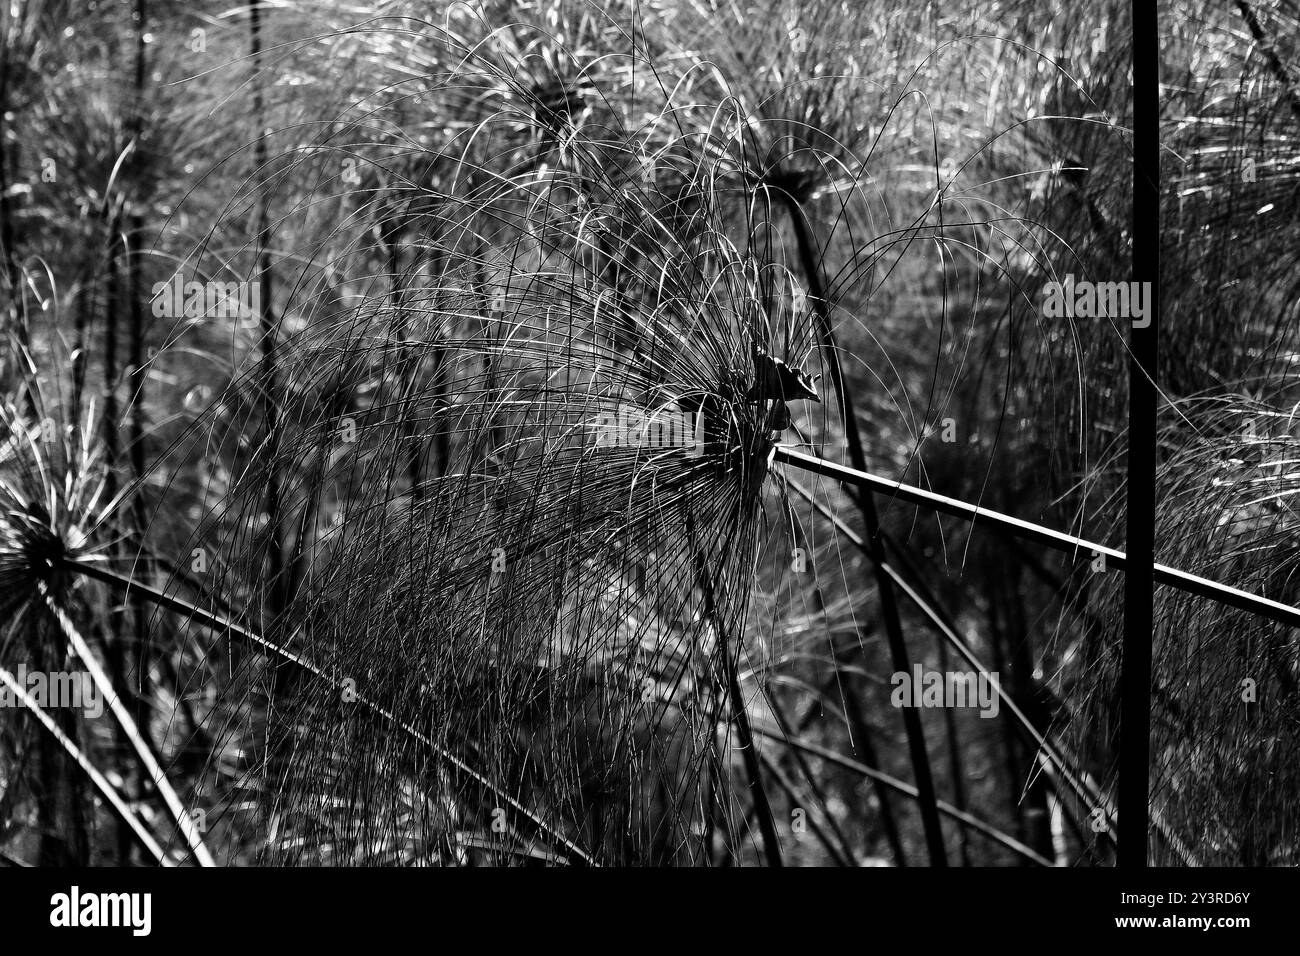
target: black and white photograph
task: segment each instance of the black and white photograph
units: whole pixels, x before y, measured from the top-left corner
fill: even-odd
[[[1300,866],[1300,11],[1296,0],[240,0],[0,0],[0,873],[5,887],[40,887],[35,910],[0,901],[5,923],[92,941],[160,936],[168,886],[271,895],[313,885],[432,886],[414,870],[542,870],[584,874],[638,870],[669,894],[675,869],[837,869],[822,881],[866,894],[924,868],[930,901],[1010,877],[1036,894],[995,904],[1010,925],[1068,885],[1107,887],[1069,915],[1116,940],[1193,932],[1230,947],[1266,923],[1254,879]]]

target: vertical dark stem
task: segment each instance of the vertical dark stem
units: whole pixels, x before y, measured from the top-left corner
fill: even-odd
[[[439,329],[438,338],[432,348],[430,379],[432,384],[432,408],[428,419],[434,428],[433,443],[433,472],[439,476],[445,476],[452,472],[451,453],[451,421],[445,409],[448,390],[447,375],[447,350],[440,341],[442,334]],[[440,293],[445,287],[446,272],[450,267],[450,255],[442,248],[440,239],[433,243],[430,252],[434,286]],[[421,444],[417,436],[413,444],[411,468],[416,473],[421,468],[422,454]]]
[[[128,265],[128,298],[130,313],[128,359],[130,374],[131,414],[129,426],[129,450],[134,479],[143,478],[146,460],[144,441],[144,414],[146,378],[144,366],[144,334],[143,305],[141,297],[141,261],[137,246],[143,231],[142,209],[145,197],[138,193],[134,198],[125,247]],[[129,129],[135,144],[135,157],[141,157],[140,137],[142,133],[145,89],[146,54],[145,34],[147,23],[146,0],[135,0],[134,14],[136,37],[134,100]],[[136,494],[135,514],[138,531],[143,531],[144,505],[142,495]]]
[[[785,202],[794,228],[801,264],[809,287],[811,304],[818,323],[823,352],[840,405],[841,416],[852,464],[858,470],[866,470],[867,465],[851,399],[845,386],[838,348],[827,310],[828,302],[818,254],[804,210],[794,198],[786,195]],[[868,548],[875,577],[893,667],[896,672],[910,673],[910,662],[903,635],[894,587],[885,570],[885,559],[879,519],[873,494],[858,490],[854,495],[866,524]],[[921,722],[917,708],[901,708],[918,794],[918,800],[931,866],[944,867],[947,862],[933,781]]]
[[[84,394],[87,361],[86,331],[94,313],[99,284],[99,264],[98,257],[94,257],[89,268],[89,274],[80,295],[74,312],[73,345],[71,356],[71,376],[72,380],[70,409],[74,414],[80,411]]]
[[[873,734],[860,705],[859,696],[863,689],[832,642],[834,670],[829,686],[842,695],[853,744],[864,764],[874,770],[880,769],[873,741]],[[880,811],[881,824],[897,866],[904,867],[907,863],[891,804],[889,791],[879,779],[872,778],[872,784]],[[803,530],[787,503],[787,520],[794,531],[797,546],[811,549]],[[819,579],[815,578],[813,592],[815,605],[820,615],[826,620],[826,599]],[[778,709],[773,705],[773,711],[784,734],[788,731]],[[801,769],[811,783],[812,777],[801,761]]]
[[[403,213],[394,213],[393,217],[380,224],[383,246],[387,254],[391,285],[390,290],[390,301],[394,314],[399,359],[397,364],[400,393],[400,409],[399,436],[400,446],[405,452],[407,477],[413,499],[418,502],[422,494],[423,474],[422,460],[423,456],[422,440],[412,421],[412,414],[416,412],[414,400],[421,364],[416,351],[407,347],[409,319],[405,303],[405,279],[401,271],[401,240],[410,227]],[[443,473],[447,467],[446,459],[435,453],[435,473]],[[435,379],[439,353],[435,350]],[[436,409],[439,397],[435,388],[434,403]]]
[[[128,447],[132,478],[138,484],[133,496],[132,519],[137,540],[143,543],[147,519],[143,482],[146,469],[145,428],[146,375],[144,338],[145,334],[142,286],[142,260],[138,246],[144,228],[142,183],[138,178],[124,248],[127,259],[127,296],[129,312],[128,353],[130,408]],[[141,156],[140,138],[142,134],[145,90],[147,9],[145,0],[135,0],[136,53],[135,58],[135,99],[131,121],[132,137],[136,142],[135,157]],[[131,695],[133,704],[133,718],[147,737],[146,703],[142,685],[152,668],[147,646],[142,640],[139,648],[140,664],[136,669],[137,686]],[[143,635],[148,612],[142,599],[136,594],[131,603],[136,632]],[[143,554],[134,555],[140,572],[152,578],[152,562]]]
[[[1124,633],[1120,679],[1121,710],[1118,796],[1119,866],[1133,868],[1147,866],[1149,806],[1149,730],[1151,703],[1156,455],[1157,370],[1159,314],[1160,172],[1159,36],[1156,0],[1135,0],[1132,4],[1134,157],[1132,247],[1132,280],[1150,282],[1146,327],[1133,326],[1130,341],[1129,433],[1127,471]]]
[[[10,295],[16,304],[18,297],[18,263],[11,217],[9,189],[9,163],[7,143],[8,109],[9,89],[8,44],[0,44],[0,255]],[[0,11],[0,21],[5,21],[9,11]]]
[[[119,417],[117,395],[119,369],[117,363],[118,311],[125,304],[131,316],[127,327],[128,385],[135,377],[141,362],[139,336],[143,334],[143,320],[140,315],[138,265],[133,242],[120,234],[121,217],[116,215],[109,229],[108,291],[104,305],[107,318],[104,343],[104,410],[105,458],[109,466],[105,471],[105,488],[114,495],[118,486],[117,474]],[[139,592],[128,592],[123,602],[110,613],[108,630],[103,635],[106,662],[114,685],[126,699],[139,726],[148,727],[144,717],[147,709],[141,684],[146,672],[137,635],[141,632],[148,613]],[[114,547],[117,559],[139,571],[149,566],[149,560],[143,553],[132,553],[128,541],[145,527],[139,489],[135,491],[129,515],[122,516],[119,542]],[[133,477],[138,478],[144,473],[139,400],[143,396],[127,394],[130,409],[127,452]],[[129,866],[136,844],[130,827],[119,819],[115,824],[119,866]],[[134,765],[131,773],[124,773],[124,793],[139,792],[144,777]],[[127,739],[117,721],[113,722],[113,738],[118,749],[126,753]],[[122,275],[123,257],[127,260],[125,290]],[[136,26],[143,34],[143,22]]]
[[[443,407],[447,391],[446,376],[447,350],[440,344],[435,344],[433,348],[431,376],[433,391],[434,410],[430,418],[435,428],[433,466],[436,475],[445,476],[451,472],[451,453],[450,442],[452,426],[448,420]],[[413,452],[412,469],[419,469],[418,445]]]
[[[1010,657],[1009,692],[1033,727],[1045,727],[1048,722],[1043,712],[1042,703],[1033,679],[1034,661],[1030,630],[1027,624],[1020,594],[1021,565],[1009,556],[1004,556],[1001,562],[1003,570],[999,577],[1005,596],[1006,620]],[[1020,734],[1018,725],[1012,725],[1021,753],[1020,765],[1024,780],[1022,841],[1048,859],[1053,859],[1055,851],[1051,833],[1045,776],[1037,770],[1036,748]]]
[[[863,714],[858,699],[861,681],[850,678],[850,683],[845,689],[846,710],[855,748],[860,749],[860,762],[872,770],[882,770],[874,744],[873,733]],[[881,825],[895,862],[900,867],[907,866],[907,859],[894,813],[889,789],[880,779],[872,777],[872,785],[880,811]]]
[[[720,865],[714,854],[715,839],[723,809],[720,798],[720,784],[723,774],[723,762],[722,745],[717,732],[721,709],[717,694],[710,692],[708,703],[710,709],[708,725],[711,729],[708,759],[704,763],[707,773],[706,781],[708,789],[704,805],[704,836],[702,842],[705,849],[706,862],[711,866]],[[721,846],[722,866],[729,865],[730,847],[724,839]],[[712,692],[714,681],[701,681],[700,686],[708,686]]]
[[[129,457],[133,478],[139,480],[143,478],[146,468],[144,408],[146,396],[146,375],[144,351],[144,325],[141,292],[141,265],[137,241],[144,224],[139,213],[131,216],[131,227],[126,240],[125,252],[128,258],[128,297],[129,303],[128,360],[131,406],[128,437]],[[145,501],[139,490],[134,497],[133,513],[137,531],[143,532],[146,519]]]
[[[754,748],[754,740],[739,683],[737,670],[738,662],[729,645],[729,636],[721,632],[719,636],[723,649],[723,665],[728,683],[728,695],[731,706],[731,717],[737,728],[738,741],[749,782],[749,788],[763,841],[765,853],[769,866],[779,867],[783,865],[774,819],[762,778],[758,757]]]
[[[401,445],[406,450],[408,479],[413,499],[419,500],[421,493],[421,455],[418,436],[411,420],[412,406],[411,398],[418,373],[418,363],[406,347],[407,335],[407,322],[400,269],[400,248],[396,235],[392,235],[388,245],[390,268],[392,275],[392,304],[396,313],[400,360],[399,364],[402,392]]]
[[[265,614],[270,621],[279,618],[287,603],[288,593],[282,512],[282,492],[279,466],[278,379],[278,325],[272,305],[273,284],[269,248],[272,241],[266,169],[268,160],[261,70],[262,48],[260,3],[256,2],[249,7],[249,56],[254,76],[252,87],[252,111],[255,124],[254,163],[254,179],[257,193],[254,229],[256,237],[256,281],[259,287],[263,415],[266,439],[265,507],[268,522],[267,573],[270,584],[265,597]]]
[[[1024,807],[1019,799],[1020,785],[1023,775],[1019,763],[1021,749],[1019,745],[1019,731],[1015,724],[1015,717],[1008,708],[1002,708],[999,719],[1004,769],[1007,783],[1008,812],[1015,823],[1017,836],[1023,840],[1025,830]],[[994,673],[1006,673],[1005,645],[1009,643],[1002,624],[1004,602],[1001,588],[995,583],[990,583],[987,610]]]
[[[825,819],[826,827],[820,836],[839,866],[856,866],[857,862],[850,842],[831,812],[822,787],[818,784],[817,779],[804,754],[795,748],[788,748],[788,758],[793,762],[806,786],[809,794]],[[791,735],[790,723],[774,695],[768,702],[779,731],[788,739]],[[787,781],[778,780],[793,800],[796,796],[792,786],[786,787]],[[763,764],[780,772],[779,764],[764,757]]]
[[[105,453],[105,495],[116,496],[119,486],[117,467],[120,454],[118,436],[120,425],[117,393],[119,373],[117,361],[118,347],[118,311],[123,303],[122,260],[118,246],[121,218],[115,214],[107,226],[107,287],[105,299],[105,328],[102,360],[104,411],[101,424]],[[133,672],[132,638],[134,629],[126,602],[114,602],[104,636],[106,663],[116,688],[129,688],[128,675]],[[133,845],[129,827],[120,820],[115,823],[118,865],[130,865]],[[113,546],[114,557],[123,562],[132,561],[127,542],[129,528],[119,528],[119,539]],[[141,782],[135,773],[126,772],[123,776],[123,794],[128,797]],[[124,753],[127,743],[122,728],[114,721],[112,730],[116,748]],[[138,597],[132,595],[131,607],[139,606]]]
[[[115,215],[105,222],[108,276],[104,316],[105,321],[101,355],[101,364],[103,383],[103,413],[100,424],[104,446],[106,485],[105,492],[109,499],[116,494],[119,487],[115,470],[119,456],[118,434],[120,423],[117,391],[119,374],[118,365],[118,310],[121,304],[120,256],[117,243],[121,218]]]
[[[758,819],[765,855],[769,865],[775,867],[783,866],[779,843],[771,808],[763,782],[760,763],[754,747],[754,739],[738,680],[738,661],[731,645],[731,636],[717,606],[712,577],[702,551],[695,550],[696,576],[703,595],[705,618],[714,624],[722,654],[722,664],[731,711],[730,720],[736,725],[739,747],[746,770],[755,815]],[[693,539],[694,522],[688,518],[688,532]]]
[[[21,285],[21,271],[14,236],[10,204],[9,161],[7,142],[6,117],[9,112],[9,79],[8,44],[0,44],[0,269],[3,269],[5,290],[8,298],[9,324],[18,346],[25,352],[30,344]],[[22,376],[24,383],[21,387],[28,414],[34,414],[34,399]],[[11,29],[15,26],[8,22],[9,11],[0,12],[0,20]]]
[[[106,452],[106,490],[113,495],[118,485],[116,468],[120,454],[118,393],[120,372],[125,370],[128,400],[126,448],[130,478],[138,480],[144,475],[143,418],[143,312],[140,299],[140,259],[135,245],[143,226],[139,208],[142,197],[131,195],[126,185],[118,199],[123,208],[129,203],[134,207],[127,218],[128,228],[122,232],[122,212],[114,213],[107,227],[108,291],[105,304],[105,337],[103,346],[104,416],[102,423]],[[126,604],[113,610],[104,639],[108,670],[130,704],[138,724],[147,727],[143,684],[148,668],[135,636],[140,632],[147,613],[139,594],[131,593]],[[135,40],[133,96],[125,122],[132,164],[140,157],[145,69],[145,0],[134,0],[131,19]],[[148,559],[131,553],[127,541],[143,532],[144,521],[143,499],[137,489],[115,550],[119,560],[136,562],[137,568],[147,567]],[[119,865],[130,865],[134,841],[130,828],[120,820],[116,824],[116,843]],[[119,311],[125,306],[128,313],[126,369],[118,369]],[[128,788],[140,788],[142,776],[137,772],[123,775]],[[121,728],[114,724],[114,737],[119,747],[125,746]],[[106,196],[106,210],[115,199]]]
[[[823,818],[829,826],[832,818],[828,814],[824,816],[824,805],[818,803],[818,812],[808,814],[805,825],[837,866],[848,868],[856,866],[839,837],[832,829],[822,825]],[[759,753],[760,762],[770,776],[785,794],[792,809],[801,807],[804,797],[788,774],[784,771],[779,763],[766,755]]]
[[[61,747],[49,745],[52,737],[38,729],[39,737],[36,745],[36,775],[39,788],[36,801],[36,819],[40,836],[37,851],[37,864],[43,866],[85,866],[90,864],[89,837],[80,774]],[[66,663],[66,652],[44,634],[42,624],[36,619],[29,624],[27,639],[29,667],[41,671],[62,670]],[[56,708],[52,715],[60,729],[72,739],[76,739],[77,732],[75,712],[68,708]],[[32,727],[38,726],[33,718]]]
[[[953,792],[953,805],[963,812],[967,811],[967,806],[959,738],[953,708],[944,708],[943,712],[948,749],[949,763],[949,771]],[[958,829],[958,851],[962,866],[968,868],[971,864],[968,836],[965,827]],[[936,635],[940,672],[949,673],[949,657],[947,644],[942,635]]]

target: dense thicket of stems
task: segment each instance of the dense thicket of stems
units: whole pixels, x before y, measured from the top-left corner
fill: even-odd
[[[332,0],[194,13],[134,1],[69,13],[60,1],[0,9],[0,306],[6,321],[0,418],[0,676],[100,661],[97,684],[124,704],[97,717],[22,697],[28,716],[0,727],[0,853],[25,862],[372,864],[1109,864],[1117,852],[1157,864],[1296,863],[1300,593],[1295,502],[1296,204],[1295,12],[1275,3],[1200,4],[1160,27],[1168,70],[1162,120],[1134,114],[1128,5],[1057,9],[1018,0],[949,5],[789,0],[491,0],[439,8],[388,0],[366,17]],[[1128,329],[1122,316],[1056,315],[1044,306],[1044,283],[1131,277],[1132,128],[1171,157],[1147,224],[1162,224],[1160,405],[1129,389]],[[897,704],[891,685],[914,667],[995,683],[998,712]],[[1126,648],[1124,572],[1149,566],[1148,636],[1150,697]],[[1117,792],[1138,778],[1133,703],[1150,706],[1149,793]],[[208,298],[233,288],[256,302],[244,315]],[[185,300],[159,310],[149,291],[162,280]],[[1128,495],[1157,502],[1149,525]],[[1150,838],[1116,837],[1117,817]],[[1123,545],[1126,523],[1151,547]],[[1124,453],[1159,443],[1145,463]]]

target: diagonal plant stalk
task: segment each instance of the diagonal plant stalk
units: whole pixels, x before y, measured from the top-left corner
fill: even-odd
[[[101,696],[105,700],[127,739],[163,800],[199,864],[205,867],[212,867],[216,865],[202,838],[154,755],[150,746],[142,737],[139,728],[84,639],[42,581],[39,586],[49,608],[72,649],[81,660]]]
[[[1101,831],[1113,844],[1118,845],[1115,823],[1117,816],[1115,804],[1088,776],[1073,769],[1073,764],[1045,734],[1037,728],[999,684],[994,685],[1000,699],[1036,745],[1039,761],[1064,780],[1078,800],[1091,809],[1104,809],[1105,830]],[[945,620],[925,595],[918,594],[904,578],[891,568],[891,573],[901,589],[931,621],[946,640],[973,667],[981,674],[990,673],[957,633],[951,621]],[[1152,824],[1160,836],[1186,866],[1197,866],[1195,854],[1175,835],[1160,815],[1152,811]]]
[[[1088,806],[1100,806],[1102,798],[1094,789],[1088,787],[1060,752],[1028,718],[998,682],[994,686],[1001,702],[1006,705],[1018,723],[1028,734],[1040,752],[1058,770],[1079,799],[1086,801]],[[971,666],[981,674],[988,675],[989,671],[958,633],[952,621],[935,607],[934,602],[920,592],[891,565],[886,564],[887,572],[900,590],[930,622],[937,632]],[[839,533],[856,546],[865,551],[866,541],[795,480],[787,479],[788,483],[830,521]]]
[[[252,644],[296,669],[341,691],[344,687],[342,680],[327,673],[323,669],[248,628],[149,586],[136,583],[107,569],[72,558],[64,558],[59,565],[61,569],[96,580],[124,593],[138,590],[144,598],[157,605],[180,614],[204,627],[226,633]],[[431,750],[442,760],[471,779],[566,849],[571,855],[587,865],[597,865],[595,860],[584,850],[499,788],[487,778],[413,726],[397,718],[393,713],[349,687],[351,700]]]
[[[737,662],[731,646],[730,636],[722,621],[716,606],[714,591],[702,551],[697,550],[695,558],[697,577],[704,596],[705,616],[714,623],[722,650],[722,666],[725,672],[731,708],[731,719],[736,725],[742,757],[745,766],[755,812],[757,816],[764,845],[764,852],[770,866],[779,867],[783,866],[780,848],[770,804],[763,781],[747,711],[739,684]]]
[[[844,865],[857,866],[856,856],[847,837],[830,811],[828,802],[822,788],[818,783],[804,755],[794,750],[791,755],[816,804],[825,818],[833,836],[838,844],[838,851],[833,853],[838,859],[843,859]],[[770,699],[769,706],[778,726],[785,733],[789,733],[789,722],[781,707],[775,699]],[[790,787],[782,783],[783,788],[790,792]],[[780,770],[774,761],[770,764]],[[765,765],[768,760],[764,758]]]
[[[1113,548],[1002,513],[803,453],[785,445],[773,448],[773,460],[852,485],[876,491],[884,495],[973,522],[984,522],[999,533],[1025,539],[1067,554],[1082,555],[1087,559],[1104,558],[1107,569],[1124,569],[1129,560],[1125,553]],[[1300,609],[1156,562],[1154,566],[1155,582],[1295,627],[1300,627]]]
[[[1088,550],[1107,554],[1107,560],[1120,566],[1124,553],[1017,519],[918,489],[869,475],[873,484],[897,489],[898,497],[972,520],[975,513],[981,518],[994,520],[994,528],[1049,543],[1063,551]],[[1035,742],[1043,759],[1047,760],[1087,807],[1105,810],[1106,835],[1117,845],[1115,804],[1086,775],[1077,773],[1057,747],[1040,732],[998,683],[995,687],[1000,699]],[[1213,597],[1233,606],[1240,606],[1277,620],[1276,614],[1300,616],[1299,610],[1157,564],[1156,579],[1196,594]],[[968,663],[984,675],[990,673],[956,632],[955,625],[936,609],[931,596],[920,592],[890,565],[886,570],[900,589]],[[865,551],[866,541],[795,480],[786,477],[786,482],[808,501],[850,541]],[[1158,835],[1186,865],[1195,865],[1195,854],[1174,834],[1159,814],[1151,812],[1152,823]],[[790,449],[779,448],[773,457],[779,461]],[[795,452],[791,453],[799,458],[831,465]],[[902,557],[902,552],[886,538],[886,542]],[[1077,547],[1064,546],[1072,540]]]
[[[846,710],[855,743],[860,743],[862,761],[866,766],[880,770],[880,761],[874,742],[874,735],[863,713],[857,696],[851,689],[844,694]],[[889,791],[879,779],[871,778],[880,811],[881,825],[892,854],[899,867],[907,866],[907,860],[893,806],[889,798]]]
[[[865,472],[867,465],[850,392],[846,386],[834,331],[828,312],[829,303],[821,263],[806,213],[797,198],[784,190],[779,192],[792,222],[802,267],[810,292],[809,298],[819,330],[822,350],[840,406],[840,415],[852,463]],[[892,664],[896,672],[908,673],[911,666],[892,583],[883,569],[885,561],[879,518],[874,499],[869,490],[861,489],[861,494],[853,495],[866,523],[870,559],[873,567]],[[947,867],[947,860],[924,733],[919,713],[911,708],[904,708],[902,716],[919,797],[921,814],[931,866]]]
[[[545,848],[531,845],[514,846],[476,832],[458,831],[455,835],[456,845],[482,850],[493,854],[535,860],[550,864],[562,864],[566,862],[563,857],[558,856]]]
[[[1273,39],[1264,29],[1250,4],[1244,0],[1235,0],[1237,8],[1249,27],[1251,33],[1267,60],[1270,70],[1285,90],[1288,104],[1295,117],[1300,120],[1300,92],[1295,79],[1279,56]]]
[[[853,867],[857,865],[848,852],[848,848],[840,845],[834,835],[822,826],[817,817],[824,818],[828,827],[834,827],[834,820],[822,801],[815,799],[817,813],[808,815],[808,825],[825,850],[839,867]],[[776,762],[766,754],[760,753],[759,758],[762,765],[786,795],[791,804],[797,808],[803,801],[795,784]],[[803,761],[803,753],[790,747],[791,752]]]
[[[755,724],[752,729],[756,736],[802,751],[870,779],[877,780],[889,788],[914,800],[919,799],[916,788],[885,773],[843,756],[821,745],[798,738],[785,736],[775,729],[771,729]],[[942,800],[937,800],[936,805],[939,812],[960,824],[976,831],[1004,846],[1021,856],[1043,866],[1050,867],[1052,863],[1021,842],[967,812],[961,811]]]
[[[868,766],[879,767],[872,739],[872,732],[864,717],[854,685],[854,676],[840,659],[832,644],[833,660],[833,681],[842,696],[853,743],[862,750],[862,757]],[[906,866],[906,859],[890,802],[888,791],[879,781],[872,780],[880,812],[881,823],[897,866]],[[798,546],[809,547],[801,526],[796,520],[787,495],[782,500],[790,527],[795,531]],[[821,583],[818,578],[814,583],[814,599],[824,621],[826,621],[826,601]],[[773,711],[784,733],[789,729],[780,711],[774,707]],[[784,484],[796,485],[793,479],[783,475]],[[811,775],[801,761],[801,768],[811,783]]]
[[[1035,765],[1043,775],[1047,785],[1057,803],[1064,809],[1067,805],[1065,802],[1067,798],[1074,798],[1073,794],[1067,791],[1067,787],[1049,760],[1043,754],[1039,753],[1035,755]],[[1067,826],[1085,855],[1094,862],[1100,859],[1100,854],[1094,849],[1092,835],[1087,834],[1074,813],[1062,812],[1062,816]],[[1063,852],[1057,852],[1058,862],[1065,857]]]
[[[28,694],[26,690],[8,670],[0,667],[0,682],[7,686],[76,763],[107,802],[114,813],[128,828],[143,849],[161,866],[168,867],[175,865],[155,839],[143,825],[117,791],[69,736],[61,729],[50,715]]]
[[[754,723],[751,727],[753,735],[784,746],[792,750],[818,758],[855,773],[913,800],[917,800],[917,792],[914,787],[884,772],[847,757],[843,757],[828,748],[776,728],[769,728]],[[940,800],[936,804],[939,811],[961,826],[975,831],[1004,846],[1028,860],[1050,868],[1053,864],[1028,846],[969,813]]]
[[[707,793],[704,803],[704,838],[702,842],[708,866],[715,866],[714,849],[715,839],[723,809],[719,797],[719,791],[724,774],[723,767],[722,742],[719,734],[715,732],[711,736],[706,762],[707,775],[706,779]],[[717,694],[709,694],[710,719],[711,726],[719,727],[719,706]],[[727,840],[722,840],[720,848],[725,860],[730,860],[730,846]]]

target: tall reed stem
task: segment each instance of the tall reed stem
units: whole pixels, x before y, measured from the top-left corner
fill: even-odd
[[[252,88],[252,112],[257,127],[253,152],[255,169],[254,176],[257,192],[254,231],[256,238],[256,280],[259,284],[260,322],[264,431],[269,448],[265,495],[268,536],[267,544],[269,589],[265,597],[265,618],[275,620],[282,614],[289,600],[282,516],[283,507],[280,469],[278,465],[279,424],[278,325],[272,305],[273,277],[269,250],[272,240],[267,181],[268,156],[261,69],[262,57],[261,14],[260,0],[256,0],[249,6],[249,56],[254,76]]]
[[[122,594],[138,590],[141,597],[158,606],[177,613],[200,626],[218,631],[252,644],[298,671],[340,690],[345,686],[343,681],[305,658],[290,651],[249,628],[150,586],[138,584],[108,569],[71,559],[63,559],[58,569],[97,580]],[[540,832],[549,836],[581,864],[596,865],[591,856],[580,847],[506,793],[486,777],[407,722],[401,720],[390,711],[363,695],[350,690],[355,703],[425,746],[453,769],[471,779],[507,807],[526,819]]]
[[[789,447],[777,446],[773,451],[773,460],[852,485],[861,486],[895,499],[974,522],[981,522],[1000,534],[1018,537],[1085,560],[1104,557],[1107,569],[1125,569],[1130,561],[1125,552],[989,509],[799,452]],[[1152,573],[1156,582],[1295,627],[1300,627],[1300,609],[1155,562]]]
[[[1134,127],[1132,256],[1133,280],[1150,282],[1147,327],[1132,326],[1130,343],[1126,531],[1128,559],[1125,578],[1124,634],[1119,685],[1121,698],[1119,776],[1120,841],[1118,864],[1124,867],[1146,867],[1148,848],[1150,732],[1155,565],[1154,561],[1158,334],[1159,330],[1160,162],[1159,38],[1156,0],[1136,0],[1131,4],[1133,41],[1132,56]]]
[[[102,773],[98,770],[77,745],[58,725],[55,721],[28,693],[26,688],[6,669],[0,667],[0,682],[7,686],[42,726],[74,761],[104,798],[112,811],[128,828],[139,845],[160,865],[166,867],[174,866],[161,847],[139,820],[126,802]]]
[[[793,225],[802,266],[810,292],[810,299],[819,328],[823,352],[840,405],[841,418],[851,459],[855,468],[865,472],[867,465],[850,393],[845,385],[838,347],[828,312],[829,305],[820,260],[805,212],[795,197],[783,193],[788,213]],[[896,672],[909,673],[911,668],[892,582],[883,569],[885,562],[879,519],[873,495],[866,489],[854,496],[866,523],[868,545],[893,667]],[[903,708],[902,714],[917,791],[930,864],[937,867],[948,866],[923,727],[918,712],[912,708]]]
[[[69,645],[79,658],[146,771],[151,782],[159,793],[200,866],[213,867],[215,862],[204,844],[191,816],[184,807],[136,723],[84,639],[65,613],[47,592],[46,601]]]

